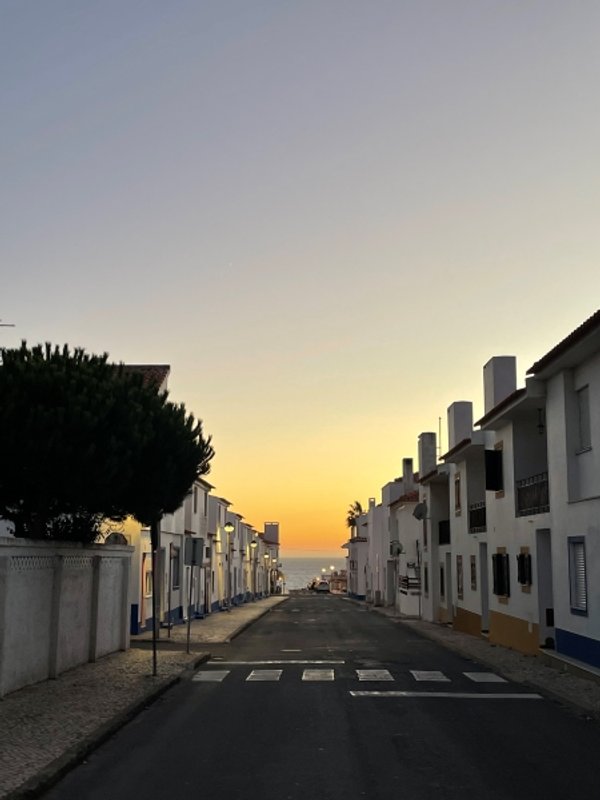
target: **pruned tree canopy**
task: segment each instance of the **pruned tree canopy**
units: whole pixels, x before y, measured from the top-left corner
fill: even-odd
[[[130,515],[147,525],[164,514],[176,511],[197,477],[208,473],[214,452],[210,437],[203,436],[202,423],[186,412],[185,407],[169,401],[166,393],[159,394],[157,386],[146,384],[140,374],[127,372],[125,366],[109,364],[107,355],[87,355],[84,350],[44,346],[28,348],[25,342],[18,349],[1,349],[0,384],[0,516],[14,522],[16,536],[94,541],[100,519],[122,519]]]

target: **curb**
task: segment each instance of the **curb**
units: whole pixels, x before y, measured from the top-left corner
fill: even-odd
[[[222,641],[226,644],[229,643],[241,633],[249,627],[255,622],[270,612],[274,608],[282,604],[288,600],[290,596],[287,596],[278,603],[271,606],[261,611],[261,613],[251,619],[244,622],[237,628],[233,630],[227,638]]]
[[[210,653],[205,652],[178,674],[165,679],[142,698],[132,703],[106,722],[101,725],[85,738],[70,748],[18,787],[2,796],[2,800],[32,800],[47,791],[102,744],[142,711],[153,703],[169,689],[186,678],[188,674],[211,658]]]

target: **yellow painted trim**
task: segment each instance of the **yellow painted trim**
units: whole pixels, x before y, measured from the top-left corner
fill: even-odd
[[[489,618],[489,643],[505,646],[523,653],[533,655],[537,654],[540,645],[539,632],[539,626],[521,619],[494,611],[490,611]]]

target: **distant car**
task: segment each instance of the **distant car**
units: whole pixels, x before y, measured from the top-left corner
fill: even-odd
[[[315,587],[316,592],[330,593],[330,587],[327,581],[319,581]]]

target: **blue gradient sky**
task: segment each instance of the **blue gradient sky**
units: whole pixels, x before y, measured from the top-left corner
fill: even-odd
[[[210,481],[255,525],[278,518],[287,548],[335,552],[345,536],[344,517],[349,502],[377,494],[381,484],[400,473],[402,456],[415,456],[417,433],[435,429],[452,400],[472,399],[481,412],[481,366],[494,354],[517,354],[520,373],[597,308],[600,294],[600,103],[599,2],[455,0],[358,0],[111,2],[5,0],[0,6],[0,166],[0,316],[18,327],[0,330],[2,345],[50,340],[108,352],[117,361],[171,363],[171,394],[203,419],[217,450]]]

